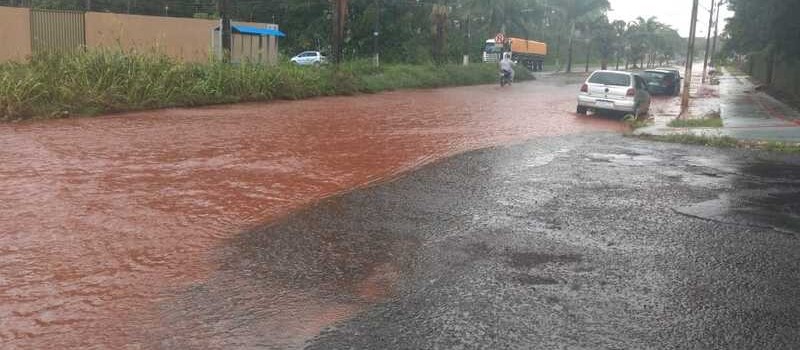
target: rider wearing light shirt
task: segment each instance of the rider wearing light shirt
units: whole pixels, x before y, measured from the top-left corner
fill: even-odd
[[[503,59],[499,62],[500,70],[503,72],[510,72],[511,80],[512,81],[514,80],[514,76],[513,61],[512,62],[510,53],[507,52],[503,54]]]

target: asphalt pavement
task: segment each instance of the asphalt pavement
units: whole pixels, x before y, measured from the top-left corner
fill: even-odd
[[[455,156],[386,182],[331,198],[268,226],[248,231],[217,252],[228,268],[220,272],[286,284],[336,300],[374,302],[353,317],[334,324],[305,344],[310,349],[795,349],[800,345],[800,157],[733,149],[717,149],[642,141],[607,132],[586,135],[539,139],[515,146],[489,148]]]

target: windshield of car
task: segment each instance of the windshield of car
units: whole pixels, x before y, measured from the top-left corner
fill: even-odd
[[[502,47],[497,45],[493,43],[486,43],[485,46],[484,51],[487,53],[498,53],[502,52]]]
[[[631,79],[630,75],[610,72],[597,72],[592,75],[588,82],[594,84],[598,84],[616,86],[630,86]]]

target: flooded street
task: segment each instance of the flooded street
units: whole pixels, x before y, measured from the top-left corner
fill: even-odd
[[[537,137],[624,129],[617,121],[574,115],[577,82],[552,77],[502,90],[495,85],[283,102],[132,113],[115,116],[0,125],[0,342],[11,348],[153,348],[297,347],[329,324],[343,319],[390,294],[398,266],[387,264],[317,273],[339,273],[341,278],[308,277],[304,286],[302,276],[282,275],[280,266],[248,266],[242,257],[213,253],[218,247],[239,244],[240,234],[328,196],[391,177],[440,158],[473,149],[514,143]],[[250,254],[290,254],[261,241],[265,250]],[[399,240],[386,244],[413,247],[416,242]],[[320,246],[318,250],[335,253],[330,246]],[[333,253],[334,261],[351,261]],[[381,249],[368,244],[357,248]]]

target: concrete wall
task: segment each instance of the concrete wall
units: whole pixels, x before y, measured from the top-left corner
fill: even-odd
[[[211,55],[211,42],[212,30],[218,25],[218,21],[212,20],[147,16],[89,12],[86,15],[86,43],[88,48],[117,48],[127,51],[147,52],[152,51],[163,53],[178,59],[193,62],[207,61]]]
[[[30,21],[30,14],[28,9],[24,8],[4,7],[0,7],[0,62],[13,61],[22,61],[28,58],[31,54]]]

